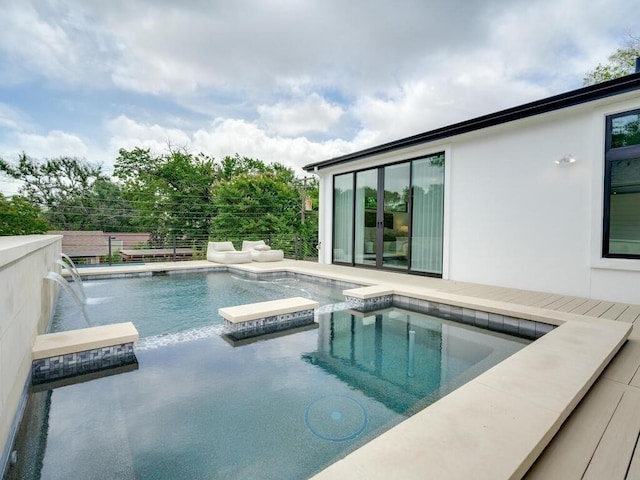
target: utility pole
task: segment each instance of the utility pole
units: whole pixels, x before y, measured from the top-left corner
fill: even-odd
[[[301,225],[304,225],[305,221],[306,199],[307,178],[306,175],[303,179],[302,195],[301,214]]]

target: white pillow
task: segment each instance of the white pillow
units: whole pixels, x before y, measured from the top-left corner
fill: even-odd
[[[226,242],[209,242],[209,249],[218,252],[235,251],[235,249],[232,242],[228,241],[224,241]]]
[[[259,251],[268,251],[272,248],[268,245],[265,244],[261,245],[256,245],[254,248],[254,250]]]

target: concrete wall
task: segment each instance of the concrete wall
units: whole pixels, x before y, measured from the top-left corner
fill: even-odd
[[[31,349],[37,335],[44,332],[51,317],[57,291],[56,284],[44,279],[48,271],[60,271],[55,262],[60,258],[62,236],[29,235],[31,236],[0,237],[0,456],[0,473],[7,456],[12,429],[30,371],[31,363]]]
[[[442,151],[446,152],[445,189],[445,234],[443,278],[621,302],[640,303],[640,260],[602,258],[602,233],[605,120],[606,115],[640,108],[640,95],[635,92],[523,119],[435,142],[372,157],[321,171],[321,262],[331,262],[332,200],[332,175]],[[578,162],[560,167],[553,162],[571,153]]]

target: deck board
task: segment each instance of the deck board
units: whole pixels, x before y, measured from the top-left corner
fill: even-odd
[[[636,305],[630,305],[616,320],[630,323],[634,323],[640,316],[640,306]]]
[[[588,302],[588,299],[581,297],[577,297],[565,304],[561,307],[556,310],[560,311],[565,312],[570,312],[576,309],[582,305]]]
[[[613,306],[616,305],[612,302],[599,302],[595,307],[584,313],[588,316],[599,317],[601,317],[608,310]]]
[[[561,295],[556,295],[555,294],[542,298],[536,302],[531,305],[535,307],[545,308],[549,305],[557,301],[562,299],[564,297]]]
[[[637,374],[640,363],[640,332],[634,329],[625,344],[604,371],[602,377],[618,382],[624,385],[628,385],[632,383],[634,378]]]
[[[640,479],[640,443],[636,442],[635,450],[626,476],[626,480],[635,480]]]
[[[626,390],[594,454],[582,480],[624,479],[633,456],[640,429],[640,394],[636,391]]]
[[[578,314],[579,315],[583,315],[587,312],[592,309],[596,306],[601,303],[601,301],[591,299],[593,300],[588,300],[588,301],[570,311],[570,313]]]
[[[604,432],[621,400],[624,393],[624,389],[615,382],[598,382],[591,390],[588,396],[576,409],[553,440],[547,447],[525,476],[526,480],[571,479],[580,479],[586,470]]]
[[[522,305],[529,306],[534,306],[537,302],[550,297],[554,294],[539,292],[529,292],[529,295],[519,299],[517,303]]]
[[[568,297],[564,296],[559,299],[545,306],[545,308],[549,308],[547,309],[562,311],[561,309],[565,306],[572,302],[576,300],[576,297]]]
[[[629,308],[629,304],[616,303],[599,317],[612,320],[616,320]]]

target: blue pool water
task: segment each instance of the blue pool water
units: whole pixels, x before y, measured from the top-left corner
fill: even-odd
[[[319,316],[313,328],[234,346],[217,334],[217,309],[222,303],[239,298],[240,292],[249,292],[255,302],[280,296],[308,295],[326,305],[342,301],[341,290],[288,278],[272,282],[259,282],[218,274],[102,281],[86,285],[89,297],[104,299],[90,307],[89,317],[96,322],[132,320],[145,337],[136,348],[138,369],[32,394],[17,445],[20,460],[8,478],[66,479],[70,478],[171,479],[303,479],[309,477],[524,346],[525,341],[398,309],[362,314],[335,309]],[[55,329],[66,329],[83,320],[74,305],[61,297],[56,313]],[[213,335],[191,335],[213,325]],[[409,338],[415,336],[415,348],[409,349]]]
[[[251,280],[226,272],[212,272],[207,274],[195,273],[140,277],[134,278],[87,281],[83,284],[88,299],[86,310],[92,325],[101,325],[129,321],[134,323],[141,337],[167,334],[204,326],[221,324],[223,320],[218,314],[218,308],[296,296],[312,298],[325,305],[343,301],[342,289],[323,284],[287,277],[270,280]],[[86,327],[87,323],[78,307],[68,294],[59,297],[50,331],[59,331]]]

